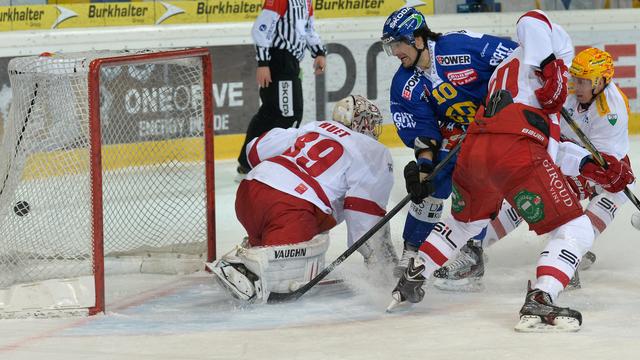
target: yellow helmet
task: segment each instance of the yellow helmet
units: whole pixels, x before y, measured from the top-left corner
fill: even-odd
[[[598,85],[600,78],[604,78],[607,85],[610,82],[614,74],[614,68],[612,56],[608,52],[595,48],[589,48],[582,51],[575,56],[569,70],[572,76],[578,78],[591,79],[593,89]]]

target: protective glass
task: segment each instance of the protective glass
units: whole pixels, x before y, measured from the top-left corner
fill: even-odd
[[[583,78],[581,78],[573,76],[572,78],[573,82],[574,88],[577,91],[592,90],[597,85],[591,79]]]
[[[383,48],[385,52],[388,56],[393,56],[393,54],[394,50],[403,44],[407,44],[407,42],[402,40],[392,40],[385,43],[383,41]]]

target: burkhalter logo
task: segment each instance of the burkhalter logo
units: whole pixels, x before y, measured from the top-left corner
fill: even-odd
[[[61,6],[56,5],[55,7],[56,7],[59,12],[59,14],[56,20],[52,26],[51,29],[57,28],[58,25],[67,20],[71,18],[79,16],[78,15],[78,14],[71,10]]]
[[[160,3],[165,7],[166,11],[162,16],[158,18],[155,24],[160,24],[167,19],[173,16],[180,14],[185,13],[185,10],[179,7],[161,1]]]

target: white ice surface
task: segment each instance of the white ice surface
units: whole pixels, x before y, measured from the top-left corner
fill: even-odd
[[[640,355],[640,232],[631,227],[629,220],[634,208],[628,203],[619,213],[616,221],[594,245],[598,260],[591,269],[581,273],[583,289],[562,294],[558,304],[579,309],[584,317],[583,329],[576,334],[520,334],[513,331],[524,296],[527,279],[534,279],[537,254],[543,247],[544,239],[527,232],[524,227],[486,251],[489,257],[485,279],[486,290],[479,293],[448,293],[429,287],[424,302],[393,314],[384,313],[395,281],[367,273],[357,253],[335,270],[337,276],[347,280],[344,285],[324,286],[293,303],[239,307],[225,296],[206,272],[185,277],[136,275],[118,276],[107,279],[107,314],[88,318],[13,320],[0,320],[0,359],[66,360],[71,359],[409,359],[639,359]],[[243,232],[234,215],[235,184],[235,163],[231,161],[216,162],[216,191],[218,250],[220,255],[242,239]],[[389,207],[394,206],[405,194],[401,172],[404,165],[413,156],[409,149],[393,149],[396,180]],[[345,229],[343,225],[331,231],[332,243],[326,260],[331,261],[345,250]],[[402,227],[406,210],[391,220],[394,242],[400,250]],[[640,138],[633,138],[631,155],[636,173],[640,174]]]

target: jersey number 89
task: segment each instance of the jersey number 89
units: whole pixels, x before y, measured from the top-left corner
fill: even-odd
[[[293,147],[281,155],[295,159],[295,163],[307,173],[313,177],[317,177],[323,173],[337,161],[342,155],[344,150],[341,144],[334,140],[326,138],[314,143],[313,142],[319,138],[319,133],[311,132],[297,138]]]

